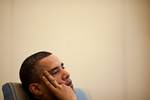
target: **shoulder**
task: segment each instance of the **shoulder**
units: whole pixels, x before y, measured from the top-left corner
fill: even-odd
[[[77,100],[88,100],[88,96],[87,95],[83,90],[79,88],[75,88],[75,93],[77,97]]]

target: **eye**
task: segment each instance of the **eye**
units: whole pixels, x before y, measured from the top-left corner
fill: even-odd
[[[65,69],[64,64],[65,63],[61,63],[61,68],[64,69]]]
[[[50,71],[50,74],[53,76],[57,75],[59,73],[61,73],[59,72],[63,69],[65,69],[64,64],[65,63],[61,63],[60,66],[56,67]]]
[[[61,69],[58,68],[54,69],[51,73],[51,75],[55,75],[59,73],[61,71],[59,70]]]

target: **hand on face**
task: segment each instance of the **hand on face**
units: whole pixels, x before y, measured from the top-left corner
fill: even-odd
[[[60,100],[76,100],[76,96],[74,92],[71,87],[67,86],[68,85],[61,84],[61,85],[57,83],[57,82],[54,78],[54,77],[50,75],[47,71],[44,71],[43,73],[42,80],[44,83],[48,88],[51,92],[53,92],[56,97]]]

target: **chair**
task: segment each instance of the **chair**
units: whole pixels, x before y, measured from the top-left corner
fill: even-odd
[[[31,99],[28,94],[28,93],[25,92],[22,87],[21,83],[18,83],[8,82],[2,86],[3,96],[4,94],[4,100],[31,100]],[[77,88],[75,88],[75,92],[77,97],[77,100],[88,100],[87,96],[81,89]]]

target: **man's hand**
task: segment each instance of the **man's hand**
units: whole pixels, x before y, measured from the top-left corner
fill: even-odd
[[[50,91],[52,91],[56,97],[60,100],[77,100],[76,97],[76,96],[74,92],[71,87],[67,86],[63,84],[61,85],[57,83],[57,81],[53,78],[55,77],[53,77],[46,71],[44,71],[43,73],[44,77],[43,75],[42,78],[43,81]]]

